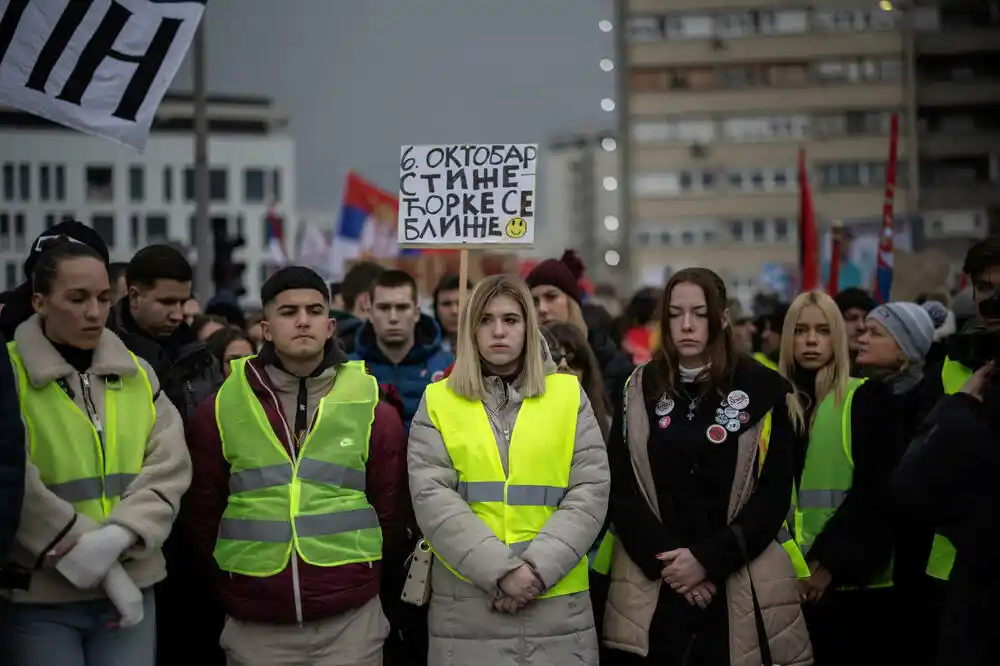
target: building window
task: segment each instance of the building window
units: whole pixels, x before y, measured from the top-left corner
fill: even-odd
[[[228,201],[228,175],[225,168],[212,168],[209,172],[209,199],[213,202],[224,202]],[[186,201],[195,201],[195,168],[189,167],[184,169],[184,197]]]
[[[272,169],[272,180],[271,199],[272,203],[276,204],[282,201],[282,174],[279,168]]]
[[[669,246],[672,244],[672,235],[670,231],[662,231],[660,234],[660,242],[662,245]]]
[[[110,203],[114,201],[113,177],[113,167],[107,166],[87,166],[85,172],[85,181],[86,199],[89,202],[104,203]]]
[[[165,203],[170,203],[173,199],[173,171],[170,166],[166,166],[163,168],[162,181],[162,198]]]
[[[107,214],[94,214],[91,218],[91,226],[104,241],[109,250],[115,246],[115,219],[113,215]]]
[[[146,244],[156,244],[169,242],[169,220],[166,215],[156,214],[147,214],[145,220]]]
[[[766,238],[766,223],[764,219],[754,219],[751,224],[752,228],[753,239],[755,243],[765,242]]]
[[[742,220],[734,220],[729,223],[730,234],[733,241],[737,243],[742,243],[744,240],[744,226]]]
[[[39,166],[39,196],[41,201],[49,201],[51,197],[51,175],[50,166],[47,164],[43,164]]]
[[[11,219],[9,213],[0,213],[0,250],[6,251],[10,249],[10,235]]]
[[[693,245],[694,241],[694,233],[691,231],[684,231],[681,235],[681,241],[683,245]]]
[[[74,212],[63,212],[60,222],[71,222],[76,221],[76,217]]]
[[[133,248],[139,248],[142,244],[142,240],[140,236],[140,217],[137,213],[131,214],[129,219],[130,227],[130,239]]]
[[[664,18],[659,16],[631,17],[627,23],[628,37],[630,41],[657,41],[662,39],[664,35]]]
[[[50,229],[57,224],[56,215],[51,213],[45,215],[44,221],[46,230]]]
[[[21,201],[26,202],[31,200],[31,165],[27,163],[21,163],[19,166],[19,192]]]
[[[15,179],[16,181],[15,165],[10,163],[4,163],[2,170],[2,179],[3,201],[14,201],[16,192]]]
[[[774,230],[775,240],[778,242],[787,242],[789,239],[789,221],[785,218],[776,218],[774,221]]]
[[[18,264],[15,262],[6,262],[5,271],[6,289],[11,290],[17,287],[18,283]]]
[[[14,215],[14,247],[15,251],[22,251],[26,250],[27,243],[26,234],[26,221],[24,213],[18,213]]]
[[[64,165],[55,165],[55,201],[61,202],[66,201],[66,174]]]
[[[129,197],[131,202],[137,203],[145,201],[145,179],[144,168],[139,165],[134,165],[129,168]]]
[[[264,203],[266,200],[266,192],[267,186],[266,181],[265,170],[258,168],[246,168],[243,172],[243,178],[244,200],[247,203]]]

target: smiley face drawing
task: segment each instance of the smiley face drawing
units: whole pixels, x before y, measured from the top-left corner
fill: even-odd
[[[509,238],[518,239],[524,237],[527,231],[527,223],[522,217],[516,217],[509,220],[505,228],[505,233]]]

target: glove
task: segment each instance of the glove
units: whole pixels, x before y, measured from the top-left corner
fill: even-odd
[[[108,597],[120,614],[119,627],[126,628],[135,626],[142,622],[144,615],[143,594],[120,564],[116,563],[109,569],[103,583],[104,589]]]
[[[71,584],[80,589],[96,588],[102,581],[124,551],[136,541],[136,535],[127,529],[115,524],[108,524],[95,531],[87,533],[80,537],[76,545],[56,564],[56,568]]]

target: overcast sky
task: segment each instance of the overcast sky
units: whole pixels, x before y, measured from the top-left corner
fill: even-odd
[[[613,36],[598,31],[598,20],[613,18],[613,0],[210,0],[206,17],[209,91],[271,96],[291,118],[292,132],[297,141],[298,207],[306,211],[337,211],[344,176],[351,167],[392,191],[398,182],[399,146],[408,143],[504,142],[543,142],[554,135],[610,128],[614,118],[600,110],[600,99],[613,93],[613,75],[600,71],[599,59],[613,54]],[[190,69],[186,63],[174,83],[175,90],[190,90]]]

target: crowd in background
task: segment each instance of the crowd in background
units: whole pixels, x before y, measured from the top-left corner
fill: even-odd
[[[460,317],[458,275],[443,276],[425,313],[413,275],[362,261],[332,285],[301,266],[280,270],[262,288],[262,310],[246,311],[226,292],[203,304],[191,296],[192,267],[177,250],[159,244],[142,249],[126,264],[108,264],[108,250],[91,228],[66,221],[36,240],[25,262],[25,284],[3,295],[0,334],[15,345],[0,368],[0,558],[11,603],[0,609],[0,652],[17,643],[16,664],[138,664],[151,635],[163,666],[194,660],[236,664],[376,664],[360,636],[384,641],[387,664],[490,664],[596,663],[615,664],[864,664],[988,664],[1000,654],[996,636],[998,485],[997,385],[990,382],[1000,315],[1000,239],[989,238],[970,250],[963,269],[972,282],[968,294],[930,293],[914,302],[876,304],[867,291],[811,292],[749,312],[708,269],[687,269],[622,301],[608,288],[588,296],[581,287],[582,265],[574,253],[540,262],[525,279],[485,277],[482,285],[468,284],[467,322]],[[523,419],[540,418],[521,405],[531,353],[552,373],[577,376],[581,390],[568,432],[569,482],[577,522],[544,558],[569,559],[564,579],[547,580],[541,563],[510,584],[502,569],[498,596],[466,604],[462,595],[477,587],[475,533],[441,526],[450,504],[429,499],[454,471],[441,461],[455,454],[439,415],[460,408],[432,385],[482,371],[483,398],[499,442]],[[229,438],[254,422],[268,424],[291,451],[303,450],[321,421],[317,408],[359,361],[376,383],[363,492],[381,530],[377,556],[336,567],[313,566],[293,553],[290,567],[241,575],[240,555],[219,525],[233,519],[230,495],[238,481]],[[100,392],[100,405],[121,402],[121,426],[144,432],[149,470],[117,470],[134,481],[96,533],[91,514],[76,503],[21,504],[40,480],[24,473],[24,456],[41,467],[31,438],[78,431],[79,423],[42,418],[55,402],[28,408],[24,393],[54,380],[91,417],[91,391]],[[94,601],[117,626],[145,626],[149,634],[130,647],[101,643],[81,661],[64,655],[57,624],[91,637],[102,631],[86,613],[51,615],[53,607]],[[400,600],[413,554],[425,536],[461,584],[444,594],[436,587],[430,610]],[[507,366],[491,358],[474,331],[500,320],[491,353],[505,354],[507,325],[530,329]],[[125,400],[136,377],[148,378],[152,410]],[[305,625],[317,630],[288,645],[266,628]],[[573,556],[586,555],[582,585],[545,597],[575,575]],[[254,398],[249,418],[228,418],[220,406]],[[291,349],[309,346],[318,362],[297,369]],[[60,320],[91,342],[52,337]],[[532,629],[504,624],[506,615],[529,618]],[[89,386],[88,372],[105,377],[99,391]],[[107,456],[104,426],[92,418]],[[74,289],[58,294],[58,284],[71,278]],[[105,264],[108,288],[102,291],[100,263]]]

